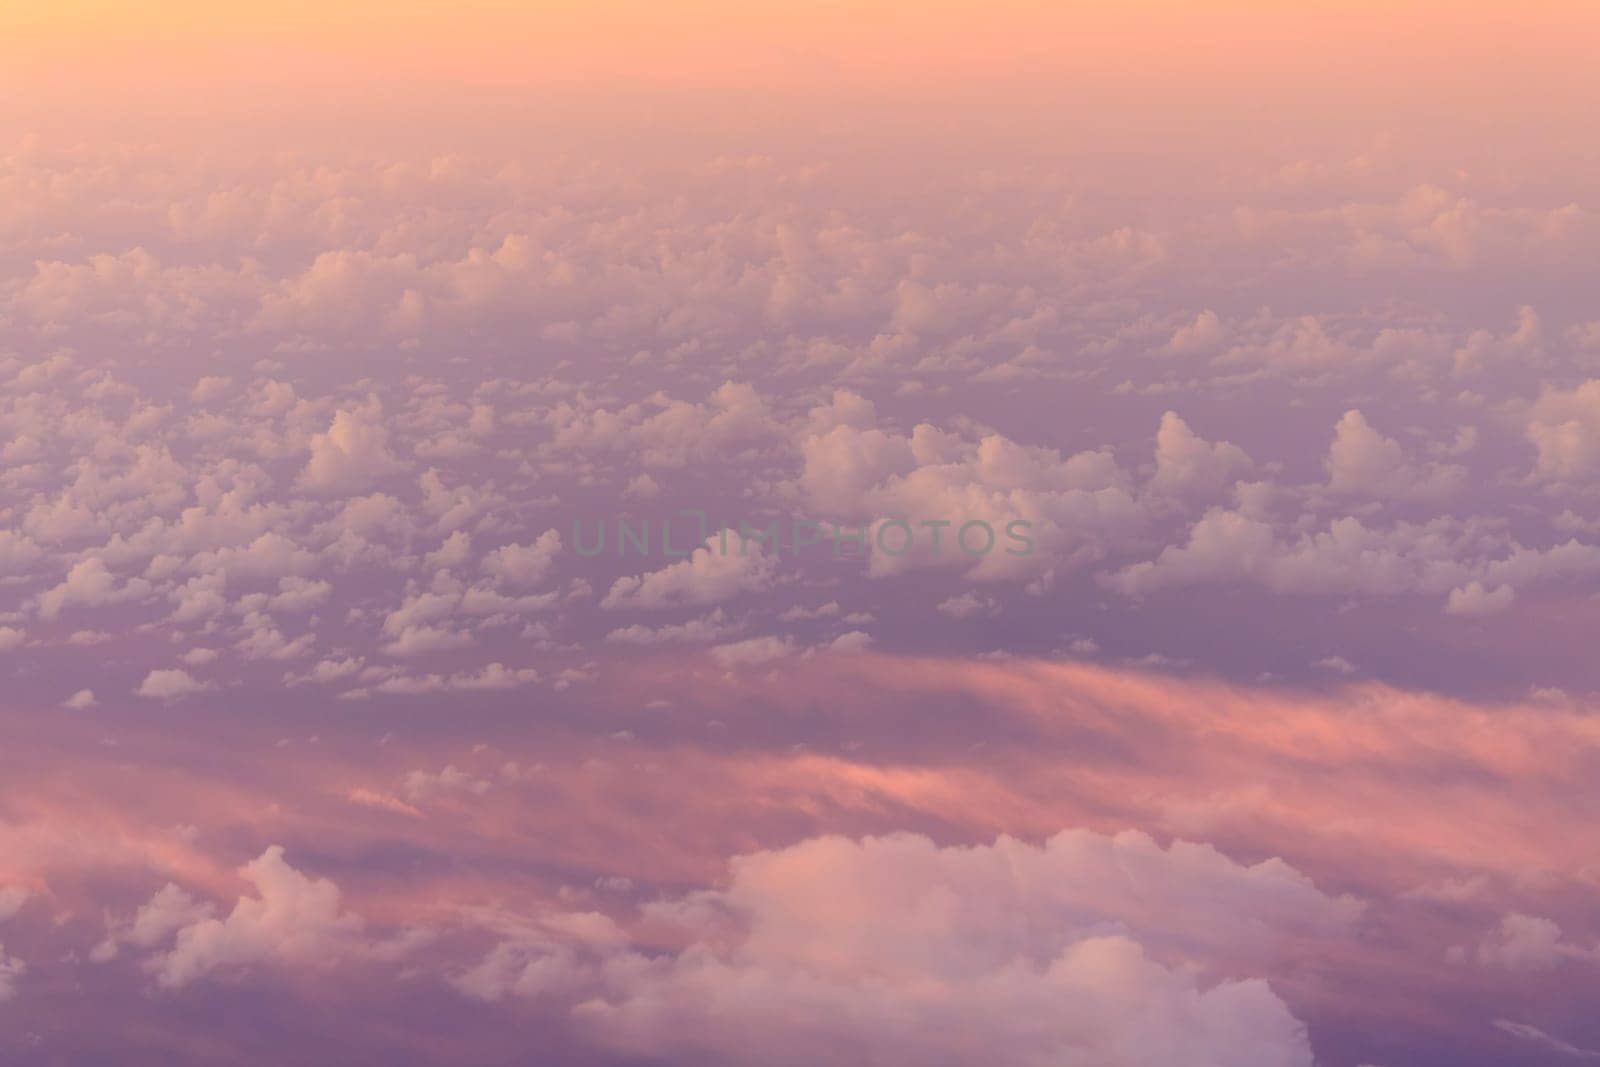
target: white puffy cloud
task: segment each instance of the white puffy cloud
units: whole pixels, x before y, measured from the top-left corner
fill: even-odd
[[[601,607],[612,610],[626,608],[652,609],[716,604],[745,593],[763,590],[770,586],[776,570],[776,553],[768,553],[754,531],[725,530],[713,535],[686,557],[655,571],[617,579],[601,602]]]
[[[1571,389],[1546,388],[1531,406],[1525,434],[1537,451],[1534,474],[1541,479],[1560,482],[1587,480],[1600,471],[1600,379],[1591,379]]]
[[[423,676],[395,675],[384,679],[374,687],[377,692],[399,694],[474,691],[495,691],[513,689],[532,684],[539,680],[538,670],[531,668],[509,668],[498,662],[492,662],[477,670],[459,672],[449,675],[431,674]]]
[[[1487,589],[1482,582],[1475,580],[1450,591],[1445,608],[1447,614],[1463,616],[1484,616],[1497,613],[1509,607],[1515,597],[1515,590],[1507,584]]]
[[[1264,981],[1216,976],[1271,955],[1278,938],[1342,929],[1360,913],[1356,902],[1324,894],[1279,860],[1241,867],[1208,847],[1178,843],[1165,850],[1138,832],[1107,836],[1072,830],[1037,847],[1003,837],[991,846],[941,848],[922,836],[900,835],[856,841],[829,837],[736,859],[728,886],[653,905],[651,919],[680,928],[680,950],[644,954],[612,921],[593,913],[543,915],[521,925],[456,984],[470,995],[492,999],[510,995],[562,1000],[598,1040],[626,1052],[695,1056],[701,1062],[806,1064],[844,1057],[852,1062],[1103,1064],[1311,1067],[1306,1031]]]
[[[302,614],[328,602],[333,592],[333,585],[326,581],[291,575],[280,578],[277,592],[266,598],[266,606],[269,611],[282,614]]]
[[[1334,519],[1322,530],[1284,537],[1272,523],[1238,510],[1215,508],[1191,526],[1184,544],[1169,545],[1153,560],[1125,566],[1108,577],[1105,584],[1127,595],[1138,596],[1166,588],[1205,583],[1247,582],[1278,593],[1389,596],[1408,594],[1450,596],[1454,614],[1506,607],[1518,587],[1542,581],[1600,573],[1600,548],[1572,540],[1544,549],[1530,549],[1479,523],[1438,520],[1423,524],[1397,523],[1385,528],[1366,525],[1354,516]]]
[[[120,581],[108,568],[104,560],[97,557],[89,557],[74,564],[61,583],[39,594],[37,601],[38,612],[44,619],[54,619],[68,606],[99,607],[147,597],[152,590],[151,584],[143,578],[133,577]]]
[[[483,571],[504,584],[526,587],[538,584],[547,574],[561,548],[561,538],[556,530],[547,530],[531,544],[511,544],[502,546],[486,554],[480,565]]]
[[[310,456],[296,484],[307,491],[323,493],[352,493],[370,488],[374,482],[398,471],[401,465],[389,448],[389,432],[380,402],[371,400],[361,407],[342,409],[336,413],[327,431],[316,435],[310,440]]]
[[[919,566],[959,567],[975,578],[1014,577],[1038,573],[1055,563],[1099,560],[1114,539],[1138,529],[1148,516],[1110,452],[1096,449],[1065,456],[1053,449],[1026,446],[998,434],[987,434],[974,441],[923,423],[908,437],[842,424],[802,442],[803,470],[796,486],[808,504],[830,522],[870,524],[874,532],[867,538],[871,574],[888,576]],[[884,521],[906,521],[913,529],[909,544],[903,532],[880,532]],[[844,551],[850,551],[847,531],[838,535]],[[969,542],[960,541],[962,527],[969,527]]]
[[[556,602],[558,594],[550,593],[510,596],[484,585],[468,585],[441,573],[430,588],[409,587],[402,603],[386,614],[380,631],[385,640],[380,650],[390,656],[415,656],[434,651],[465,647],[475,642],[466,626],[497,619],[504,620],[550,609]]]
[[[304,575],[315,569],[317,562],[315,555],[287,535],[274,530],[262,533],[244,545],[232,545],[197,554],[191,562],[192,569],[205,573],[223,572],[228,578],[260,578],[275,579],[295,575]]]
[[[427,567],[439,569],[451,569],[464,566],[472,557],[471,537],[465,530],[456,530],[450,534],[438,548],[425,556],[423,562]]]
[[[160,893],[146,908],[159,908],[149,925],[172,926],[177,921],[171,948],[152,955],[145,964],[159,986],[176,989],[215,972],[232,972],[264,964],[291,963],[306,966],[326,965],[361,947],[363,919],[342,909],[339,889],[329,880],[310,878],[285,861],[283,847],[273,845],[241,869],[240,874],[254,889],[257,895],[240,897],[226,917],[201,916],[193,905],[169,895],[163,904]],[[152,930],[152,941],[161,940]]]
[[[30,898],[32,894],[27,888],[17,885],[5,885],[0,887],[0,923],[8,922],[16,916],[23,906]]]
[[[935,610],[941,614],[954,619],[963,619],[981,616],[991,616],[999,612],[1000,605],[997,599],[969,592],[945,599],[935,606]]]
[[[176,668],[150,670],[136,690],[137,695],[150,698],[165,700],[174,700],[208,690],[210,686],[197,680],[184,670]]]
[[[754,666],[791,655],[796,651],[797,646],[791,638],[777,636],[762,636],[714,646],[710,651],[712,658],[724,667]]]
[[[721,640],[738,630],[738,626],[729,620],[723,609],[719,608],[705,616],[682,623],[650,627],[638,623],[610,631],[604,640],[611,643],[635,645],[667,644],[679,642],[698,643]]]
[[[240,624],[244,634],[233,647],[247,659],[286,660],[298,658],[310,654],[315,644],[315,634],[306,633],[292,639],[288,638],[265,613],[253,612],[246,615]]]
[[[1460,466],[1413,462],[1398,442],[1381,434],[1370,425],[1359,410],[1350,410],[1343,415],[1335,427],[1335,435],[1325,463],[1329,476],[1329,487],[1335,492],[1401,499],[1415,498],[1428,499],[1448,496],[1464,487],[1467,471]]]
[[[1594,963],[1600,962],[1600,946],[1578,946],[1565,941],[1560,925],[1546,918],[1519,913],[1512,913],[1503,917],[1499,925],[1477,948],[1477,959],[1481,964],[1517,971],[1539,971],[1552,969],[1566,961],[1573,960]]]
[[[124,924],[113,924],[106,936],[91,952],[91,959],[102,962],[115,958],[124,945],[144,949],[153,948],[168,940],[181,928],[210,919],[215,913],[214,905],[197,900],[176,884],[168,883],[138,909],[132,920]]]
[[[1524,305],[1518,309],[1518,322],[1512,332],[1501,338],[1488,330],[1474,330],[1453,356],[1456,373],[1469,376],[1493,369],[1522,369],[1540,363],[1544,354],[1542,321],[1534,308]]]
[[[415,803],[443,794],[458,792],[481,796],[493,788],[490,782],[461,770],[452,765],[448,765],[437,772],[415,770],[408,773],[402,786],[408,799]]]
[[[222,614],[227,607],[225,574],[214,572],[193,577],[167,594],[175,606],[169,618],[174,623],[202,622]]]
[[[862,630],[851,630],[839,635],[827,643],[826,647],[829,651],[845,653],[863,652],[872,647],[875,641],[872,635]]]
[[[1150,484],[1154,490],[1175,495],[1203,495],[1214,496],[1251,471],[1254,463],[1243,450],[1228,442],[1208,442],[1196,435],[1176,412],[1168,411],[1162,417],[1156,437],[1156,470]]]
[[[18,982],[25,973],[27,969],[25,962],[4,952],[3,946],[0,946],[0,1002],[8,1001],[15,996]]]
[[[83,710],[95,706],[98,702],[92,689],[84,688],[76,691],[63,701],[62,706],[70,710]]]
[[[23,574],[43,557],[43,551],[36,542],[24,534],[12,529],[0,529],[0,575]]]
[[[653,467],[681,467],[694,462],[729,462],[743,453],[770,445],[782,431],[761,394],[749,384],[726,381],[702,405],[658,396],[646,404],[633,405],[621,410],[581,409],[565,403],[554,408],[548,420],[554,435],[553,445],[557,450],[596,452],[628,449],[636,452],[643,463]]]
[[[1227,335],[1227,329],[1215,312],[1208,309],[1198,313],[1193,321],[1177,329],[1161,350],[1162,354],[1180,356],[1205,355],[1213,352],[1223,344]]]

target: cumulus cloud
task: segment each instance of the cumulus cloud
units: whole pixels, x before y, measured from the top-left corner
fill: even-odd
[[[398,694],[415,694],[445,692],[497,691],[523,687],[539,680],[539,672],[532,668],[509,668],[498,662],[492,662],[477,670],[458,672],[450,675],[432,674],[423,676],[397,675],[385,678],[374,687],[376,692]]]
[[[1587,479],[1600,470],[1600,379],[1587,381],[1570,389],[1546,388],[1531,406],[1525,435],[1537,451],[1534,473],[1538,478],[1551,481],[1574,481]]]
[[[1219,348],[1226,340],[1227,330],[1217,314],[1209,309],[1197,314],[1193,321],[1176,329],[1161,350],[1162,354],[1177,356],[1188,356],[1208,354]]]
[[[940,614],[956,619],[963,619],[982,616],[991,616],[999,612],[1000,604],[995,598],[982,596],[973,592],[969,592],[942,600],[935,608]]]
[[[1516,971],[1538,971],[1549,970],[1566,961],[1572,960],[1593,963],[1600,962],[1600,946],[1578,946],[1565,941],[1560,926],[1547,918],[1518,913],[1512,913],[1503,917],[1499,925],[1477,948],[1477,959],[1483,965],[1500,967]]]
[[[556,449],[610,451],[626,449],[636,452],[642,462],[653,467],[682,467],[692,462],[727,462],[746,452],[770,444],[781,431],[764,398],[751,384],[727,381],[715,390],[704,404],[695,404],[659,395],[644,403],[617,410],[579,408],[569,403],[560,404],[548,415]]]
[[[91,556],[73,565],[62,582],[40,594],[37,599],[38,612],[43,618],[54,619],[68,606],[100,607],[145,597],[153,590],[151,584],[143,578],[135,577],[120,580],[112,573],[103,559]]]
[[[747,537],[739,531],[724,531],[711,536],[687,557],[653,572],[617,579],[601,602],[601,608],[613,610],[627,608],[649,609],[716,604],[749,592],[759,591],[769,587],[776,571],[776,559],[752,533]]]
[[[883,577],[919,566],[956,567],[979,579],[1036,574],[1053,564],[1091,562],[1103,556],[1112,540],[1141,528],[1148,516],[1113,455],[1100,449],[1065,455],[1052,449],[1024,445],[998,434],[986,434],[975,441],[922,423],[908,437],[844,424],[802,442],[803,467],[797,487],[811,506],[828,518],[880,527],[883,520],[907,521],[914,530],[910,544],[869,534],[870,572]],[[981,532],[960,543],[961,527],[981,523],[994,535],[992,545]]]
[[[20,574],[37,562],[43,556],[43,551],[38,544],[24,534],[12,529],[0,529],[0,575]]]
[[[1207,442],[1194,433],[1177,413],[1169,411],[1162,416],[1156,439],[1156,470],[1150,486],[1158,491],[1180,495],[1215,495],[1252,470],[1254,463],[1243,450],[1228,442]]]
[[[530,544],[508,544],[495,549],[485,555],[480,565],[482,570],[503,584],[526,587],[536,585],[545,578],[561,548],[561,537],[555,530],[548,530]]]
[[[1329,476],[1329,488],[1336,492],[1402,499],[1444,497],[1460,490],[1465,483],[1467,470],[1459,466],[1414,462],[1398,442],[1381,434],[1370,425],[1359,410],[1351,410],[1344,414],[1335,427],[1335,435],[1325,463]]]
[[[18,983],[27,970],[25,962],[18,958],[6,954],[0,945],[0,1002],[8,1001],[16,995]]]
[[[104,962],[116,957],[124,945],[147,950],[168,940],[182,928],[208,920],[215,914],[215,907],[209,903],[197,900],[176,884],[168,883],[155,893],[135,914],[129,922],[111,925],[106,937],[91,950],[91,960]]]
[[[1447,597],[1446,608],[1455,614],[1484,614],[1507,607],[1519,586],[1566,577],[1600,574],[1600,548],[1573,540],[1545,549],[1530,549],[1479,524],[1440,520],[1424,524],[1399,522],[1387,527],[1369,526],[1353,516],[1333,520],[1322,530],[1284,539],[1273,524],[1239,510],[1213,508],[1191,527],[1185,543],[1164,548],[1154,560],[1128,565],[1106,578],[1107,585],[1127,595],[1140,596],[1166,588],[1205,583],[1246,582],[1285,594],[1356,594],[1379,597],[1413,594]]]
[[[642,645],[668,644],[677,642],[698,643],[720,640],[736,631],[739,627],[727,617],[723,609],[719,608],[705,616],[682,623],[651,627],[639,624],[614,629],[605,636],[608,643]]]
[[[137,695],[162,700],[173,700],[205,691],[211,687],[207,684],[197,680],[187,672],[179,668],[153,669],[145,677],[136,690]]]
[[[0,923],[5,923],[14,918],[32,895],[29,890],[22,886],[14,885],[0,886]]]
[[[326,431],[315,435],[310,442],[310,456],[296,483],[307,491],[323,493],[347,493],[365,490],[378,480],[396,472],[401,466],[389,447],[389,433],[381,404],[374,399],[363,406],[338,411]]]
[[[989,846],[943,848],[912,834],[865,840],[825,838],[737,859],[728,886],[653,905],[653,920],[680,928],[686,948],[647,958],[612,921],[595,914],[560,914],[531,920],[456,982],[465,993],[491,999],[514,995],[566,1001],[576,1019],[605,1043],[632,1053],[698,1054],[715,1062],[813,1063],[843,1053],[853,1060],[961,1064],[981,1055],[1010,1063],[1301,1064],[1313,1063],[1304,1029],[1265,982],[1206,976],[1222,955],[1246,960],[1267,950],[1276,930],[1340,927],[1360,911],[1354,901],[1326,896],[1295,870],[1277,861],[1244,868],[1206,847],[1179,843],[1166,850],[1136,832],[1110,837],[1073,830],[1036,847],[1004,838]]]
[[[725,667],[755,666],[791,655],[798,649],[795,643],[791,638],[775,636],[763,636],[714,646],[709,652],[716,662]]]
[[[214,973],[231,973],[262,965],[291,963],[303,966],[326,965],[360,948],[364,920],[342,908],[339,888],[328,880],[310,878],[286,862],[282,846],[272,846],[241,869],[240,876],[254,888],[256,896],[241,896],[226,916],[217,919],[179,893],[163,890],[141,911],[151,943],[161,942],[168,927],[172,933],[171,947],[150,956],[145,965],[161,988],[179,988]]]
[[[1566,285],[1600,249],[1589,165],[1487,172],[1439,142],[1281,163],[1229,150],[1227,168],[1020,167],[991,151],[897,158],[892,198],[865,194],[874,166],[814,166],[790,154],[619,162],[541,151],[539,163],[254,154],[249,161],[164,148],[42,147],[24,140],[0,164],[0,642],[23,709],[91,706],[108,692],[177,700],[225,680],[241,696],[295,686],[315,708],[340,696],[446,707],[462,730],[475,703],[556,705],[567,687],[600,683],[618,723],[549,714],[495,718],[493,739],[525,762],[502,775],[403,730],[381,748],[382,764],[333,769],[366,734],[315,747],[296,733],[293,774],[231,773],[189,787],[199,760],[133,760],[134,720],[80,749],[73,769],[117,766],[53,808],[61,788],[15,760],[0,851],[50,906],[30,907],[6,943],[50,955],[43,996],[71,989],[69,950],[29,924],[51,912],[67,939],[138,866],[166,888],[127,922],[112,922],[102,954],[137,954],[183,983],[359,953],[365,941],[334,892],[269,852],[239,906],[209,902],[228,876],[196,841],[238,842],[251,815],[347,856],[369,818],[407,854],[462,858],[401,865],[432,903],[482,875],[470,854],[515,858],[514,901],[579,874],[642,808],[700,791],[782,819],[736,819],[741,839],[910,823],[974,841],[1002,826],[1037,830],[1081,798],[1055,788],[1065,758],[1097,809],[1085,816],[1235,843],[1351,884],[1405,881],[1450,898],[1420,931],[1455,925],[1475,984],[1587,967],[1587,938],[1568,920],[1593,866],[1575,831],[1590,770],[1582,636],[1554,639],[1600,575],[1596,327]],[[919,839],[806,845],[757,855],[704,895],[678,887],[722,858],[684,799],[685,833],[627,854],[637,892],[616,916],[546,913],[478,968],[450,972],[480,995],[546,994],[596,1029],[622,1056],[886,1061],[1305,1063],[1274,935],[1348,921],[1283,870],[1207,861],[1197,847],[1101,838],[941,849]],[[861,524],[1026,521],[1037,551],[782,561],[758,550],[626,564],[563,550],[551,527],[578,515],[655,516],[689,502]],[[1024,731],[974,726],[964,713],[891,734],[907,696],[1028,694]],[[1392,670],[1472,691],[1485,677],[1536,688],[1537,708],[1492,710],[1383,689]],[[1192,670],[1351,685],[1312,711],[1260,689],[1180,682]],[[1067,668],[1026,657],[1059,648],[1159,669],[1075,687]],[[898,648],[959,653],[956,662],[822,654],[862,650],[877,617]],[[740,721],[721,693],[794,704],[785,723]],[[96,723],[58,713],[17,728],[82,732]],[[87,891],[63,867],[115,857]],[[714,683],[661,696],[678,665]],[[0,997],[22,965],[0,953]]]
[[[480,796],[488,792],[492,787],[489,781],[474,776],[448,764],[438,772],[415,770],[407,774],[403,787],[408,799],[415,803],[446,793],[459,792]]]
[[[1446,602],[1445,610],[1447,614],[1465,616],[1487,616],[1505,610],[1515,598],[1515,590],[1507,584],[1488,589],[1480,581],[1473,581],[1451,591]]]
[[[85,688],[75,692],[63,701],[62,706],[70,710],[83,710],[94,706],[98,703],[94,693],[91,689]]]

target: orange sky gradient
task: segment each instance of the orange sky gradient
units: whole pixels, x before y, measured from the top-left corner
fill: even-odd
[[[1421,93],[1521,82],[1525,90],[1592,87],[1593,75],[1578,73],[1600,37],[1600,8],[1581,2],[1378,3],[1366,0],[1194,3],[1189,0],[941,2],[911,4],[890,0],[747,4],[721,0],[666,4],[641,0],[441,3],[437,0],[207,3],[184,0],[139,3],[79,0],[65,4],[7,3],[0,7],[0,64],[16,88],[108,85],[157,86],[207,82],[277,84],[297,79],[514,86],[577,80],[707,87],[751,85],[807,91],[846,86],[937,88],[944,79],[1022,82],[1128,77],[1194,91],[1208,85],[1238,88],[1269,78],[1278,89],[1344,78],[1393,86],[1402,81]]]

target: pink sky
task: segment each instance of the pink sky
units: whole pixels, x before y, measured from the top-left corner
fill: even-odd
[[[1594,8],[1577,4],[1178,3],[1124,4],[71,4],[0,11],[0,818],[0,1060],[10,1063],[1050,1064],[1077,1067],[1407,1067],[1565,1063],[1600,1057],[1595,847],[1600,539],[1600,341]],[[802,522],[877,530],[892,519],[916,531],[912,551],[784,544]],[[1029,552],[965,553],[954,531],[1027,529]],[[780,543],[720,550],[720,527],[781,529]],[[624,522],[651,545],[618,549]]]

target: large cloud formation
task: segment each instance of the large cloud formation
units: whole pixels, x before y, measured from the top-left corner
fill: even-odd
[[[963,1064],[985,1056],[1016,1064],[1311,1065],[1305,1030],[1262,981],[1203,978],[1181,963],[1213,963],[1220,954],[1248,958],[1279,930],[1338,927],[1354,917],[1356,904],[1323,896],[1301,875],[1279,862],[1243,868],[1207,848],[1181,844],[1164,851],[1140,833],[1107,837],[1077,831],[1058,835],[1039,848],[1003,838],[992,846],[939,848],[926,838],[909,835],[853,841],[828,837],[736,859],[729,887],[651,906],[647,915],[688,942],[667,956],[641,953],[603,917],[568,915],[546,920],[503,944],[456,983],[473,996],[561,997],[601,1041],[644,1054],[666,1052],[732,1063],[905,1062]]]

